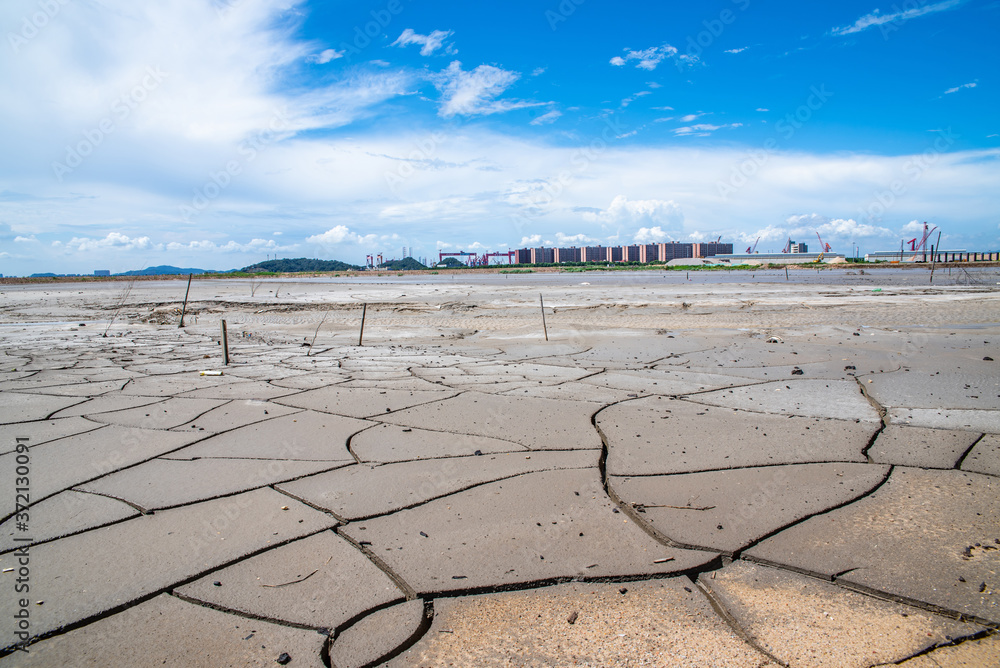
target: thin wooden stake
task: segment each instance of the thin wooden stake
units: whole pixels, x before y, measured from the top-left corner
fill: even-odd
[[[939,231],[937,240],[937,244],[932,250],[932,262],[930,278],[930,284],[934,283],[933,282],[933,278],[936,262],[936,256],[940,249],[940,245],[941,231]]]
[[[190,290],[191,282],[193,274],[189,273],[189,278],[187,283],[187,287],[183,304],[182,308],[182,312],[179,325],[179,329],[184,327],[184,319],[186,311],[186,303],[187,305]]]
[[[540,293],[541,316],[542,314],[543,329],[546,341],[548,341],[547,328],[545,317],[544,308],[544,303],[542,295]]]
[[[314,335],[309,345],[309,349],[307,352],[307,357],[311,355],[311,351],[312,349],[318,334],[318,332],[325,321],[330,311],[326,311],[323,317],[314,332]]]
[[[787,282],[789,279],[788,272],[788,268],[786,264],[785,268],[786,280]]]
[[[362,319],[359,336],[359,341],[358,345],[359,347],[363,345],[363,337],[364,327],[366,315],[366,310],[367,304],[364,302],[363,307]]]
[[[224,365],[228,366],[230,362],[229,355],[228,346],[227,325],[226,320],[222,319],[221,324],[222,341],[223,351]]]

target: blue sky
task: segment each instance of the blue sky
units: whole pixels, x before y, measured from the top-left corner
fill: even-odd
[[[728,0],[699,3],[485,0],[480,2],[239,0],[6,0],[0,17],[0,273],[121,271],[161,264],[227,269],[274,257],[317,257],[361,263],[367,253],[435,257],[438,250],[502,250],[530,245],[610,244],[724,238],[741,247],[761,238],[758,250],[779,250],[788,238],[815,243],[817,232],[840,253],[898,248],[925,220],[940,227],[948,248],[1000,248],[999,2],[995,0],[805,3]]]

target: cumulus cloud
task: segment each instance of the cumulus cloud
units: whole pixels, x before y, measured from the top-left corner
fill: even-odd
[[[877,10],[861,17],[852,24],[844,27],[836,28],[831,31],[833,35],[842,36],[861,32],[869,28],[889,23],[901,23],[908,20],[929,14],[954,9],[966,0],[945,0],[941,2],[929,4],[902,11],[898,11],[888,14],[882,14]]]
[[[672,200],[630,200],[622,194],[615,197],[607,209],[596,212],[587,212],[583,214],[583,219],[611,226],[634,227],[639,225],[643,238],[659,235],[665,238],[669,231],[679,231],[683,225],[684,217],[679,206]]]
[[[381,244],[396,243],[402,239],[396,234],[383,235],[373,234],[362,235],[352,231],[346,226],[338,225],[323,233],[306,237],[306,242],[328,248],[345,245],[355,245],[372,247]]]
[[[640,243],[647,243],[664,242],[673,238],[659,226],[656,226],[651,228],[641,227],[633,237],[635,242]]]
[[[240,253],[266,251],[283,251],[292,250],[296,246],[280,246],[273,240],[255,238],[247,243],[241,243],[231,240],[224,244],[218,244],[209,240],[198,240],[185,243],[173,242],[167,244],[166,249],[173,252],[186,251],[221,253]]]
[[[314,54],[308,57],[306,61],[317,64],[325,64],[330,62],[333,60],[341,58],[345,55],[345,51],[338,51],[334,49],[326,49],[318,54]]]
[[[417,44],[421,45],[420,54],[424,56],[432,55],[436,51],[444,46],[444,40],[451,36],[454,32],[450,31],[435,30],[428,35],[422,35],[407,27],[403,32],[391,46],[397,46],[404,47],[413,44]],[[446,49],[446,53],[456,53],[455,49],[450,44]]]
[[[540,244],[542,240],[541,235],[537,235],[526,236],[522,237],[520,244],[522,247],[527,246]]]
[[[637,51],[633,50],[625,49],[626,53],[624,57],[620,56],[613,57],[610,61],[611,64],[616,66],[621,67],[632,61],[636,61],[636,68],[650,71],[654,70],[665,58],[673,56],[677,54],[677,49],[671,45],[666,44]]]
[[[905,233],[912,232],[922,232],[924,223],[922,221],[914,220],[906,224],[901,228],[901,232]]]
[[[599,240],[590,237],[584,234],[568,235],[558,232],[556,234],[556,244],[560,246],[569,246],[595,243],[599,243]]]
[[[462,71],[460,61],[453,61],[447,69],[432,77],[432,81],[442,94],[442,100],[439,114],[443,117],[448,118],[458,115],[486,115],[509,111],[514,109],[537,106],[543,103],[518,100],[500,100],[496,99],[520,78],[520,73],[488,65],[481,65],[470,71]]]
[[[64,245],[71,250],[82,252],[90,252],[109,249],[130,251],[135,250],[163,250],[162,244],[154,244],[148,236],[131,238],[126,235],[116,232],[112,232],[102,239],[96,239],[85,237],[74,237]]]
[[[820,235],[853,239],[858,238],[883,237],[895,237],[895,232],[886,228],[858,222],[853,219],[832,219],[817,213],[790,216],[786,221],[792,228],[789,234],[814,236],[817,231]]]
[[[31,235],[27,237],[21,236],[17,236],[12,240],[16,243],[37,243],[38,241],[34,235]]]

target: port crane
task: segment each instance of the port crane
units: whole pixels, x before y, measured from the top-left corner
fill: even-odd
[[[823,241],[818,231],[816,231],[817,238],[819,239],[820,245],[820,252],[815,262],[822,262],[825,254],[832,251],[832,247],[830,245]]]
[[[758,237],[752,247],[748,247],[746,252],[749,254],[754,254],[756,251],[756,249],[761,237]]]
[[[791,251],[792,241],[790,237],[789,236],[785,246],[782,250],[781,252],[784,253],[790,253]]]
[[[452,253],[448,252],[439,252],[439,262],[443,262],[446,257],[452,257],[467,258],[464,263],[470,266],[476,266],[478,257],[476,253],[466,252],[461,251]]]
[[[922,236],[919,240],[916,238],[912,239],[908,242],[911,247],[911,251],[915,253],[922,250],[924,255],[923,260],[926,261],[927,243],[932,233],[938,229],[936,225],[935,227],[928,229],[928,222],[923,222],[923,232]],[[916,258],[915,254],[910,260],[915,262]]]
[[[383,257],[381,253],[376,256],[370,254],[366,256],[366,265],[368,269],[375,269],[381,267],[383,263]]]

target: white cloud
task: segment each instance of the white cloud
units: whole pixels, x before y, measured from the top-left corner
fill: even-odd
[[[333,60],[341,58],[345,55],[345,51],[338,51],[334,49],[326,49],[318,54],[314,54],[308,57],[306,61],[317,64],[327,64]]]
[[[525,247],[540,244],[542,240],[541,235],[535,235],[521,237],[520,246]]]
[[[833,29],[832,34],[840,36],[861,32],[869,28],[889,23],[900,23],[921,16],[937,12],[954,9],[966,0],[945,0],[945,1],[933,4],[929,4],[889,14],[882,14],[877,10],[861,17],[852,25]]]
[[[689,114],[681,117],[680,120],[682,122],[688,123],[704,115],[702,112],[698,114]]]
[[[741,48],[737,48],[726,50],[725,53],[734,54],[738,54],[748,49],[750,47],[739,47]]]
[[[166,250],[172,252],[182,252],[180,251],[219,253],[251,253],[265,251],[283,251],[294,250],[297,246],[280,246],[273,240],[255,238],[247,243],[241,243],[231,240],[224,244],[218,244],[210,240],[192,241],[186,243],[176,242],[171,242],[166,245]]]
[[[791,235],[812,237],[818,232],[821,236],[836,237],[847,239],[879,237],[892,237],[896,235],[893,231],[886,228],[859,222],[853,219],[832,219],[816,213],[789,216],[787,223],[793,228],[789,231]]]
[[[89,252],[107,249],[124,250],[128,251],[137,250],[162,250],[162,245],[153,243],[148,236],[131,238],[126,235],[116,232],[112,232],[102,239],[94,239],[86,237],[74,237],[66,243],[66,247],[77,252]]]
[[[460,61],[453,61],[448,68],[434,76],[432,80],[443,96],[439,114],[447,119],[456,115],[486,115],[505,112],[515,109],[542,105],[542,103],[513,100],[500,100],[496,99],[520,78],[519,72],[505,70],[489,65],[481,65],[470,71],[462,71]]]
[[[584,234],[568,235],[557,231],[556,236],[556,244],[561,247],[586,244],[599,243],[599,240],[590,237]]]
[[[720,129],[735,129],[743,126],[742,122],[722,125],[702,124],[696,124],[691,126],[687,126],[674,129],[673,132],[678,136],[708,136],[713,132]]]
[[[635,100],[640,98],[651,94],[651,91],[640,91],[628,97],[624,98],[621,102],[621,107],[624,108],[628,106]]]
[[[758,238],[762,241],[774,241],[779,240],[783,242],[787,239],[788,232],[786,228],[770,225],[755,232],[747,233],[738,233],[737,240],[751,245],[757,242]]]
[[[534,119],[530,123],[530,125],[535,125],[550,124],[554,122],[563,115],[561,111],[553,110]]]
[[[424,56],[432,55],[436,51],[444,46],[444,40],[452,35],[453,31],[447,31],[435,30],[428,35],[422,35],[407,27],[403,32],[391,46],[397,46],[404,47],[413,44],[417,44],[421,45],[420,54]],[[456,53],[455,49],[449,45],[445,52],[449,53]]]
[[[683,224],[684,218],[679,206],[673,200],[629,200],[625,195],[617,195],[607,209],[597,212],[587,212],[583,214],[584,219],[612,226],[622,226],[633,227],[638,225],[653,229],[658,229],[662,232],[661,228],[665,226],[668,230],[679,230]]]
[[[917,220],[913,220],[904,225],[901,229],[901,233],[916,232],[923,233],[923,222]]]
[[[346,243],[351,244],[365,244],[370,245],[378,240],[378,236],[374,234],[365,235],[363,236],[351,231],[346,225],[338,225],[321,234],[310,236],[306,238],[306,242],[323,246],[334,246]]]
[[[968,83],[955,87],[949,89],[944,92],[945,95],[955,93],[963,89],[969,89],[977,87],[977,83]]]
[[[619,67],[626,65],[629,61],[637,61],[636,68],[650,71],[654,70],[665,58],[673,56],[677,54],[677,49],[667,44],[657,47],[653,47],[642,50],[636,51],[625,49],[626,53],[624,57],[619,56],[613,57],[610,61],[611,64]]]
[[[756,111],[759,112],[768,112],[771,111],[767,108],[757,108]]]
[[[642,227],[637,232],[633,238],[636,243],[648,243],[663,242],[672,239],[671,235],[658,226],[650,228]]]
[[[13,241],[16,243],[37,243],[38,241],[34,235],[30,235],[29,237],[20,236],[16,236]]]
[[[548,69],[545,67],[537,67],[532,71],[530,76],[535,77],[539,76],[544,73]]]

